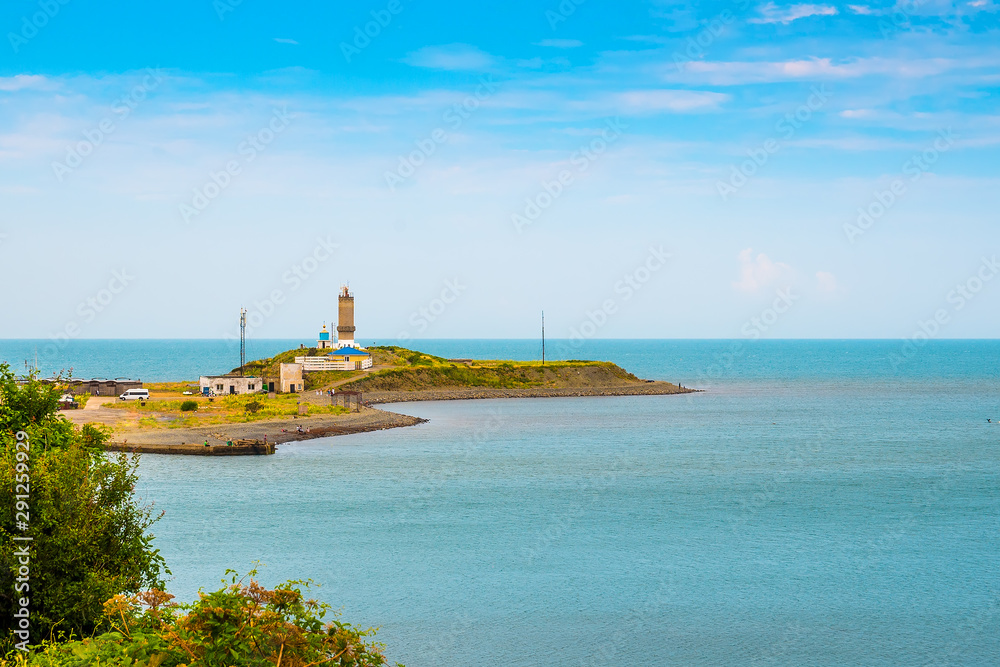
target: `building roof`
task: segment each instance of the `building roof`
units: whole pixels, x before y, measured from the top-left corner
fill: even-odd
[[[331,352],[326,356],[370,356],[370,353],[364,352],[352,347],[344,347],[337,350]]]

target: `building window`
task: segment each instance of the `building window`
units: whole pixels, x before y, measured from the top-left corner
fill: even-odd
[[[224,387],[224,385],[222,384],[217,384],[216,387],[217,391],[223,391]]]
[[[251,391],[255,389],[255,385],[253,384],[248,384],[248,391]]]

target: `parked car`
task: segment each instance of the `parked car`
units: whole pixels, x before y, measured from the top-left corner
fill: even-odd
[[[127,401],[128,400],[149,400],[149,391],[146,389],[130,389],[119,396],[119,400]]]
[[[75,409],[79,409],[79,403],[75,399],[75,397],[71,394],[65,394],[60,397],[58,403],[58,407],[60,410]]]

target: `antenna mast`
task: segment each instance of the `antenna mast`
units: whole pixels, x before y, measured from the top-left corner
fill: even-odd
[[[545,362],[545,338],[544,315],[544,310],[541,313],[541,324],[542,346],[542,365],[544,368]]]
[[[246,310],[241,307],[240,320],[240,377],[244,377],[245,355],[245,340],[246,318]]]

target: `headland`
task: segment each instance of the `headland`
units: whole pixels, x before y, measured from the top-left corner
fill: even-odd
[[[196,382],[148,383],[149,399],[144,401],[123,401],[90,397],[82,409],[64,412],[74,423],[102,423],[113,430],[111,451],[205,455],[271,454],[279,443],[416,425],[426,420],[371,407],[378,404],[434,400],[606,396],[667,395],[697,391],[667,382],[644,380],[610,362],[581,360],[543,362],[498,360],[447,359],[396,346],[370,346],[371,366],[354,370],[323,370],[302,373],[303,384],[291,393],[250,393],[216,396],[204,395]],[[301,348],[247,363],[242,370],[266,378],[292,359],[318,355],[322,350]],[[241,369],[233,369],[232,378],[238,377]]]

